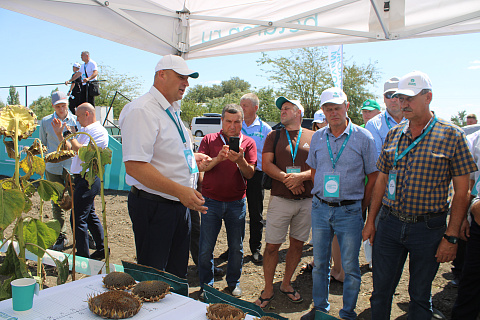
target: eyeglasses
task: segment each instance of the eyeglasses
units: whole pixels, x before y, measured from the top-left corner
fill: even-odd
[[[395,92],[391,91],[386,93],[385,92],[384,97],[387,99],[397,98],[395,97],[393,97],[393,96]]]

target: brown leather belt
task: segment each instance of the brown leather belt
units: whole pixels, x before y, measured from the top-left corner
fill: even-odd
[[[393,209],[390,207],[384,205],[383,207],[392,215],[398,218],[400,221],[408,223],[414,223],[428,221],[429,219],[438,217],[442,215],[446,215],[448,213],[446,212],[434,213],[430,214],[416,215],[409,215],[398,211]]]

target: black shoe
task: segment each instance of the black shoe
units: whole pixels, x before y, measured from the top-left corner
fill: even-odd
[[[51,248],[52,249],[56,251],[62,251],[64,250],[66,245],[68,244],[68,240],[64,234],[60,234],[57,239],[56,242]]]
[[[105,257],[105,250],[103,249],[101,250],[97,250],[93,253],[90,255],[90,259],[99,260],[103,260]],[[110,253],[110,248],[109,251]]]
[[[229,253],[228,249],[217,258],[224,260],[224,261],[228,261],[228,257]]]
[[[214,266],[214,276],[217,277],[223,277],[225,274],[223,270],[224,269],[222,269],[218,267]]]
[[[257,251],[252,254],[252,259],[254,263],[262,263],[263,261],[263,257],[260,252]]]
[[[316,310],[317,309],[313,308],[306,314],[304,315],[299,319],[304,320],[314,320],[315,318],[315,314]]]
[[[89,245],[89,249],[94,250],[96,250],[96,246],[93,238],[91,234],[89,232],[88,234],[88,239]]]

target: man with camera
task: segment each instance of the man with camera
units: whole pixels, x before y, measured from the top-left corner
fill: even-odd
[[[291,286],[291,279],[300,260],[302,253],[303,243],[308,240],[311,223],[311,205],[312,197],[311,192],[313,185],[309,166],[305,162],[308,156],[313,131],[301,127],[304,109],[298,100],[290,100],[280,96],[276,101],[276,105],[281,111],[281,122],[286,128],[268,134],[264,146],[262,163],[264,172],[272,178],[272,188],[266,223],[266,245],[264,253],[263,265],[265,282],[265,287],[255,303],[264,309],[274,297],[273,284],[276,266],[278,262],[278,250],[286,238],[288,229],[290,229],[289,238],[290,245],[287,253],[286,260],[285,274],[280,289],[281,293],[285,294],[291,303],[301,303],[304,298]]]
[[[229,104],[224,107],[222,113],[222,128],[220,132],[206,135],[200,144],[199,152],[211,157],[212,161],[206,166],[202,187],[202,194],[205,200],[205,205],[208,209],[201,219],[199,265],[199,276],[202,289],[205,284],[213,285],[214,279],[213,250],[223,221],[224,220],[227,233],[228,247],[228,260],[226,280],[228,286],[227,290],[234,296],[241,296],[242,292],[239,286],[239,280],[242,272],[243,256],[243,242],[245,229],[247,179],[253,178],[257,158],[255,142],[249,137],[241,133],[243,118],[243,111],[241,107],[235,104]]]
[[[49,153],[55,151],[63,137],[58,138],[53,127],[54,120],[73,128],[76,124],[77,118],[69,111],[68,104],[68,98],[66,94],[60,91],[56,91],[51,94],[52,105],[55,112],[41,119],[40,126],[39,136],[43,145],[47,147]],[[71,164],[71,158],[57,163],[48,162],[46,165],[45,175],[47,180],[65,185],[68,177]],[[56,242],[51,249],[58,251],[62,251],[68,242],[66,235],[65,212],[56,204],[52,201],[52,206],[53,218],[59,221],[61,228],[61,230]],[[66,131],[66,129],[62,129],[62,131]]]

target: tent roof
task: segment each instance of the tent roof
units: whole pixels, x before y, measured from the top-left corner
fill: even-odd
[[[226,0],[222,1],[206,0],[110,0],[106,1],[88,0],[1,0],[0,7],[133,47],[161,55],[180,52],[188,59],[302,47],[404,39],[476,32],[480,32],[480,0],[397,0],[393,1],[375,0],[289,0]]]

